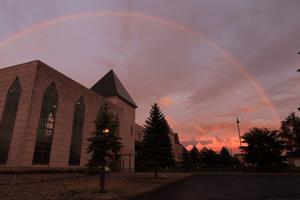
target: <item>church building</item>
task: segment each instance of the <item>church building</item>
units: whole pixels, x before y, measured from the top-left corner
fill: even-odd
[[[91,133],[95,130],[94,122],[101,106],[106,103],[111,107],[112,111],[118,118],[120,125],[118,133],[122,140],[121,141],[123,146],[120,153],[116,158],[116,166],[119,171],[134,171],[135,121],[135,110],[137,106],[113,71],[109,72],[91,88],[89,89],[80,84],[45,64],[40,61],[32,61],[26,63],[0,69],[0,168],[15,167],[29,168],[36,167],[40,168],[49,167],[54,168],[79,167],[83,167],[87,164],[89,157],[87,153],[88,142],[87,138],[91,137]]]

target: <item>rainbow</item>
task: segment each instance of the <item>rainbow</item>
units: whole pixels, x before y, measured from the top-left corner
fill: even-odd
[[[229,53],[220,47],[215,43],[203,35],[184,25],[180,23],[161,18],[156,16],[146,15],[142,13],[136,12],[112,11],[102,11],[100,12],[89,12],[81,13],[73,15],[62,16],[46,21],[39,23],[28,28],[22,30],[12,35],[0,42],[0,49],[29,34],[38,30],[52,26],[61,23],[68,21],[84,18],[93,17],[108,16],[131,17],[154,22],[158,23],[162,25],[168,26],[177,30],[185,33],[195,38],[200,40],[204,40],[210,44],[210,46],[221,52],[221,55],[225,57],[246,79],[250,81],[251,84],[255,89],[262,99],[265,105],[269,108],[271,113],[274,118],[276,125],[280,123],[280,118],[278,113],[270,98],[268,96],[258,82],[246,69],[246,68]]]

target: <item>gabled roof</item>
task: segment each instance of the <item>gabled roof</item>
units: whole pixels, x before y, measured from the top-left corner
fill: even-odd
[[[118,96],[119,97],[123,100],[128,103],[135,108],[137,108],[137,106],[136,104],[127,91],[121,82],[113,71],[114,70],[110,70],[107,74],[100,79],[91,89],[93,91],[104,97]]]

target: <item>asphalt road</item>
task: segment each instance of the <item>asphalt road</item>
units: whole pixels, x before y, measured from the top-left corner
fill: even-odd
[[[212,175],[207,174],[203,175],[197,175],[162,188],[155,192],[146,194],[137,198],[136,200],[300,200],[300,175]]]

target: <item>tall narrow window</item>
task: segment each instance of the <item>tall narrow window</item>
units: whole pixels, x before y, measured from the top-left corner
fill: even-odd
[[[42,105],[39,123],[37,133],[36,141],[35,146],[35,150],[33,160],[33,164],[49,164],[53,135],[54,131],[55,119],[58,102],[58,96],[55,84],[52,82],[49,87],[45,91],[43,96]]]
[[[69,165],[77,166],[80,165],[81,151],[82,141],[83,129],[84,125],[85,109],[84,102],[82,97],[80,97],[78,101],[76,103],[74,107],[73,125],[72,130],[71,144],[70,148],[69,161]]]
[[[8,156],[10,145],[16,117],[21,91],[21,85],[18,77],[17,77],[12,84],[9,89],[7,93],[5,102],[1,119],[0,124],[0,164],[6,164]]]

